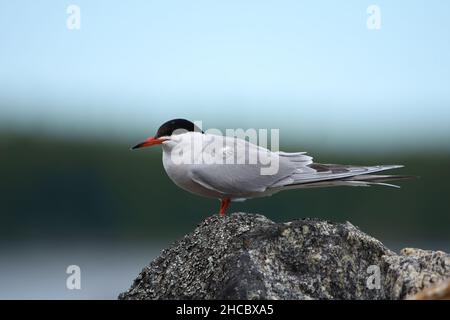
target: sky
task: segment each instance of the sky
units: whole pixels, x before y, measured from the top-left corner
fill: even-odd
[[[163,121],[180,117],[203,121],[205,127],[234,128],[278,128],[290,138],[315,139],[329,145],[362,144],[389,144],[402,147],[432,144],[446,147],[450,131],[450,2],[438,0],[384,1],[324,1],[201,0],[183,1],[99,1],[1,0],[0,5],[0,126],[16,130],[46,131],[74,135],[105,135],[133,137],[143,134],[151,135]],[[80,8],[80,30],[67,29],[67,7],[73,3]],[[380,30],[370,30],[367,26],[369,5],[377,5],[380,10]]]

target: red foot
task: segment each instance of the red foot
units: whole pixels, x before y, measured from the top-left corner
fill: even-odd
[[[220,214],[221,216],[225,216],[225,212],[228,207],[230,203],[230,199],[228,198],[223,199],[221,201]]]

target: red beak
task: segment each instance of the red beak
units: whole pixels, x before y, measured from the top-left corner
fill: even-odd
[[[162,143],[167,140],[165,139],[150,137],[144,141],[132,147],[131,150],[147,147],[159,144],[163,144]]]

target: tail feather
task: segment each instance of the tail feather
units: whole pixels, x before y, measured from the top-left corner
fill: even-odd
[[[372,175],[368,174],[370,175],[361,175],[350,177],[343,180],[354,181],[360,181],[375,182],[373,181],[381,182],[385,182],[395,180],[399,180],[412,179],[417,178],[417,177],[409,175]]]
[[[316,171],[312,173],[293,175],[288,183],[283,185],[283,189],[309,188],[318,187],[345,186],[364,186],[379,185],[400,188],[397,185],[386,183],[390,181],[414,178],[414,176],[400,175],[381,175],[371,174],[381,171],[404,167],[400,165],[359,166],[339,165],[331,164],[320,164],[314,163],[309,166]]]
[[[386,183],[386,182],[395,180],[396,181],[401,180],[412,179],[416,178],[415,176],[407,175],[358,175],[360,176],[356,176],[343,180],[354,183],[358,183],[361,182],[366,184],[366,186],[377,185],[398,188],[400,188],[400,186],[392,184]]]

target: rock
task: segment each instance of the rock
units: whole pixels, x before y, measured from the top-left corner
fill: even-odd
[[[421,291],[415,295],[410,297],[409,299],[414,300],[450,300],[450,279],[446,280],[448,281],[441,282],[438,284],[425,289]]]
[[[207,218],[193,231],[167,249],[148,266],[144,268],[129,290],[120,295],[118,299],[404,299],[450,277],[450,256],[444,252],[415,249],[404,249],[399,256],[388,249],[379,241],[362,232],[350,223],[336,223],[314,219],[302,219],[287,223],[275,223],[261,215],[236,213],[225,217],[215,216]]]

